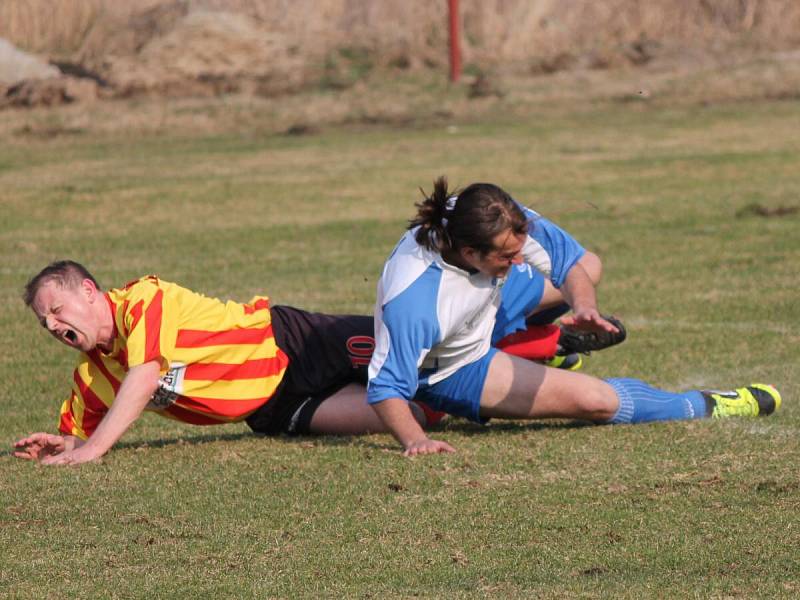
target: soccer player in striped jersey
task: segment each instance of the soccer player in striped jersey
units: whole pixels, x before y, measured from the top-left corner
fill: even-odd
[[[593,285],[575,257],[581,252],[553,227],[516,203],[503,189],[491,184],[473,184],[459,192],[449,192],[445,178],[435,181],[433,193],[418,205],[417,215],[383,267],[375,310],[376,347],[369,368],[368,400],[408,455],[454,451],[448,443],[430,439],[412,416],[409,400],[421,400],[434,409],[481,422],[493,417],[514,419],[573,418],[600,423],[630,423],[691,418],[768,415],[780,406],[781,398],[774,387],[758,383],[729,392],[699,391],[674,393],[658,390],[636,379],[598,379],[580,373],[551,368],[497,349],[492,343],[525,327],[526,318],[540,307],[546,292],[545,275],[558,285],[573,311],[568,320],[573,327],[600,334],[617,328],[598,313]],[[538,234],[538,259],[529,250]]]
[[[208,425],[245,420],[254,431],[265,434],[290,433],[358,434],[386,429],[364,400],[366,371],[374,345],[372,317],[322,315],[284,306],[270,307],[267,297],[256,297],[248,303],[222,302],[152,276],[145,277],[103,293],[94,278],[81,264],[62,260],[45,268],[26,285],[25,300],[43,325],[57,340],[80,352],[70,394],[61,407],[59,435],[38,432],[16,442],[16,457],[41,460],[46,464],[72,464],[95,460],[107,452],[145,409],[191,424]],[[413,405],[421,426],[442,417],[423,405]]]

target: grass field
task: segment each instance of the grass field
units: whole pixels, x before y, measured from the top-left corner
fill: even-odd
[[[485,428],[453,420],[435,434],[458,448],[457,454],[404,460],[391,437],[258,439],[243,425],[196,429],[147,414],[102,462],[77,468],[43,468],[0,455],[0,596],[13,598],[328,597],[525,598],[536,597],[709,598],[796,597],[800,594],[800,413],[794,400],[800,391],[800,303],[798,299],[800,159],[800,102],[785,101],[680,107],[610,102],[514,111],[475,121],[436,121],[401,128],[356,126],[329,129],[307,136],[262,135],[253,130],[225,134],[64,132],[49,139],[7,134],[0,145],[0,301],[0,400],[3,410],[0,438],[6,449],[24,433],[54,429],[75,356],[42,332],[19,298],[27,278],[53,259],[68,257],[84,262],[104,285],[119,285],[148,272],[211,295],[243,301],[264,292],[275,302],[329,312],[371,312],[376,276],[424,187],[441,173],[457,184],[491,180],[562,225],[605,260],[600,306],[624,319],[631,333],[625,345],[591,356],[587,371],[598,376],[637,376],[669,388],[712,387],[770,381],[783,391],[784,408],[772,418],[591,428],[574,422],[494,423]]]

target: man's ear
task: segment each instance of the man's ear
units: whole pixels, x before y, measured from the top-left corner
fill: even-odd
[[[469,264],[473,264],[474,260],[479,257],[479,251],[474,248],[466,246],[464,246],[459,249],[459,254],[461,258]]]
[[[81,283],[81,289],[90,304],[94,302],[98,295],[98,290],[96,286],[92,280],[85,278]]]

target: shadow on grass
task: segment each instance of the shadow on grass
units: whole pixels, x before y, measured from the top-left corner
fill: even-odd
[[[376,442],[371,434],[357,435],[314,435],[292,436],[286,435],[268,436],[251,432],[237,432],[218,434],[203,434],[187,436],[179,436],[142,441],[128,442],[121,442],[115,445],[115,449],[165,448],[178,445],[200,445],[219,442],[232,442],[252,438],[271,438],[290,444],[332,446],[352,446],[377,450],[398,450],[395,442]],[[452,419],[428,430],[434,435],[451,432],[469,435],[517,435],[537,431],[569,430],[597,426],[591,423],[579,421],[515,421],[497,420],[486,426],[459,419]],[[12,456],[14,450],[12,449],[5,454]]]
[[[482,425],[462,419],[452,418],[427,430],[434,437],[443,433],[457,433],[469,436],[480,436],[500,434],[504,436],[524,434],[533,431],[556,431],[575,430],[598,425],[584,421],[551,420],[547,421],[523,421],[503,420],[493,421],[488,425]],[[314,435],[291,437],[283,436],[284,441],[306,444],[316,444],[332,446],[352,446],[372,449],[398,451],[398,444],[392,441],[385,443],[375,441],[372,435],[366,434],[359,436],[352,436]]]
[[[201,445],[210,443],[230,441],[237,441],[248,438],[255,437],[255,434],[248,432],[242,432],[238,433],[212,434],[205,434],[186,436],[182,435],[173,437],[131,442],[120,442],[114,445],[114,449],[162,448],[177,445]]]
[[[532,431],[547,431],[581,429],[585,427],[595,427],[599,425],[587,421],[567,420],[528,421],[518,420],[493,420],[487,425],[482,425],[463,420],[449,420],[430,431],[451,431],[468,434],[491,434],[495,433],[512,434],[526,433]]]

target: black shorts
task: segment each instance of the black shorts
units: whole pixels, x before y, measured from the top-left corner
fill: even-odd
[[[256,433],[271,435],[286,433],[297,435],[308,433],[311,417],[322,402],[349,383],[367,384],[367,369],[375,346],[373,317],[367,316],[335,315],[312,313],[286,306],[271,307],[273,333],[278,347],[286,353],[289,359],[289,365],[273,397],[245,420]]]

